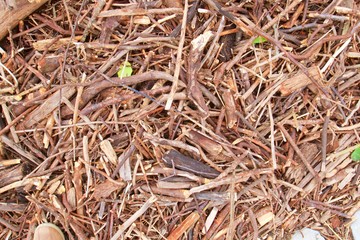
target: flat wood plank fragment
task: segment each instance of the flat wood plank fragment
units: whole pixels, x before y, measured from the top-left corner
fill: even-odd
[[[280,91],[282,96],[287,96],[296,91],[311,84],[312,84],[312,82],[310,78],[306,76],[306,74],[300,70],[296,75],[292,77],[287,79],[281,84]],[[318,66],[313,66],[308,69],[309,74],[316,80],[317,80],[319,84],[322,84],[321,81],[323,77]]]
[[[273,212],[272,213],[272,208],[268,207],[265,207],[257,212],[256,215],[257,221],[259,222],[260,226],[263,226],[273,220],[275,216]]]

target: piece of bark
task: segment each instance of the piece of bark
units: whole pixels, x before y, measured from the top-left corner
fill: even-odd
[[[220,173],[220,172],[201,162],[184,155],[179,152],[175,150],[171,150],[163,156],[162,159],[168,167],[174,167],[174,168],[193,173],[193,174],[201,176],[212,179],[217,177]]]
[[[20,212],[20,213],[25,211],[28,206],[28,204],[9,203],[1,202],[0,205],[0,212],[10,212],[14,211],[15,212]]]
[[[207,117],[209,110],[207,106],[203,95],[200,89],[200,84],[197,79],[199,78],[197,76],[199,71],[201,63],[201,57],[204,49],[207,43],[214,35],[212,32],[208,31],[191,41],[191,48],[189,53],[188,62],[188,68],[187,75],[188,85],[187,83],[188,95],[189,97],[197,107],[202,117]]]
[[[51,55],[43,58],[37,62],[38,68],[38,70],[42,73],[50,73],[56,70],[60,65],[60,58],[59,56],[55,56]]]
[[[236,107],[234,98],[232,92],[228,89],[223,92],[222,97],[224,102],[225,108],[225,113],[227,125],[228,128],[232,128],[236,123],[237,121],[237,117],[235,113],[236,111]]]
[[[110,41],[111,34],[112,34],[116,27],[118,27],[120,24],[117,19],[116,17],[109,17],[111,18],[106,18],[106,19],[102,24],[101,33],[99,42],[102,44],[108,44]]]
[[[73,87],[64,87],[63,89],[59,90],[49,97],[47,99],[41,106],[29,114],[25,122],[24,126],[27,128],[31,128],[34,124],[38,123],[44,119],[53,111],[58,107],[60,100],[60,96],[67,99],[71,97],[76,91],[77,90]],[[63,100],[60,101],[63,102]]]
[[[119,182],[107,180],[106,181],[100,184],[95,186],[95,188],[93,196],[95,199],[99,201],[101,199],[106,198],[114,191],[123,189],[126,185],[124,182]]]
[[[223,149],[221,145],[213,140],[194,130],[191,130],[185,134],[193,141],[201,146],[206,151],[211,155],[217,155],[221,153]]]
[[[16,26],[17,26],[19,21],[25,18],[40,7],[45,3],[48,1],[46,0],[41,0],[31,1],[31,2],[27,0],[16,0],[12,1],[1,1],[0,4],[0,40],[6,36],[9,32],[9,30],[10,30]]]
[[[282,83],[280,87],[280,91],[282,96],[287,96],[296,91],[313,83],[312,82],[311,80],[304,72],[300,70],[296,75],[287,79]],[[322,80],[323,76],[318,66],[313,66],[308,69],[308,71],[309,75],[313,77],[320,85],[322,85],[321,78]]]
[[[174,174],[178,177],[186,178],[186,180],[191,180],[201,184],[208,182],[208,179],[206,179],[202,177],[196,176],[197,175],[185,171],[177,170],[173,168],[169,168],[161,167],[158,165],[157,166],[151,167],[148,171],[148,173],[155,174],[163,174],[167,176],[169,176],[168,181],[172,180],[173,177],[174,179]]]
[[[23,179],[24,175],[24,164],[23,164],[1,170],[0,181],[0,187],[2,187],[10,184],[16,181]]]

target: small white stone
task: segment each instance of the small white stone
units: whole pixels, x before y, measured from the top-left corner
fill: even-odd
[[[360,210],[358,210],[353,216],[353,221],[350,227],[351,227],[352,234],[354,238],[354,240],[360,240]]]
[[[325,240],[325,238],[321,236],[320,232],[313,230],[309,228],[304,228],[301,230],[299,230],[295,232],[292,236],[291,240]]]

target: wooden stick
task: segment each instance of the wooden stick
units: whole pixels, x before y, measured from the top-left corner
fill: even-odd
[[[200,216],[198,212],[192,212],[184,221],[181,225],[172,231],[167,238],[169,240],[176,240],[178,239],[190,228],[200,219]]]
[[[18,25],[19,21],[25,18],[40,7],[45,3],[48,1],[46,0],[38,0],[31,3],[27,0],[16,0],[14,1],[9,1],[8,6],[3,6],[7,4],[3,2],[0,5],[0,40],[6,36],[10,30]]]

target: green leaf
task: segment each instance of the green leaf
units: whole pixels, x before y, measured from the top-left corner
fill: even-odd
[[[351,154],[351,159],[356,162],[359,162],[360,160],[360,147],[358,148],[354,149],[356,150]]]
[[[258,37],[254,39],[253,44],[258,44],[262,43],[267,42],[267,39],[261,36],[258,36]]]
[[[123,63],[122,63],[117,73],[118,77],[121,78],[128,77],[132,75],[133,70],[130,63],[126,61]]]

